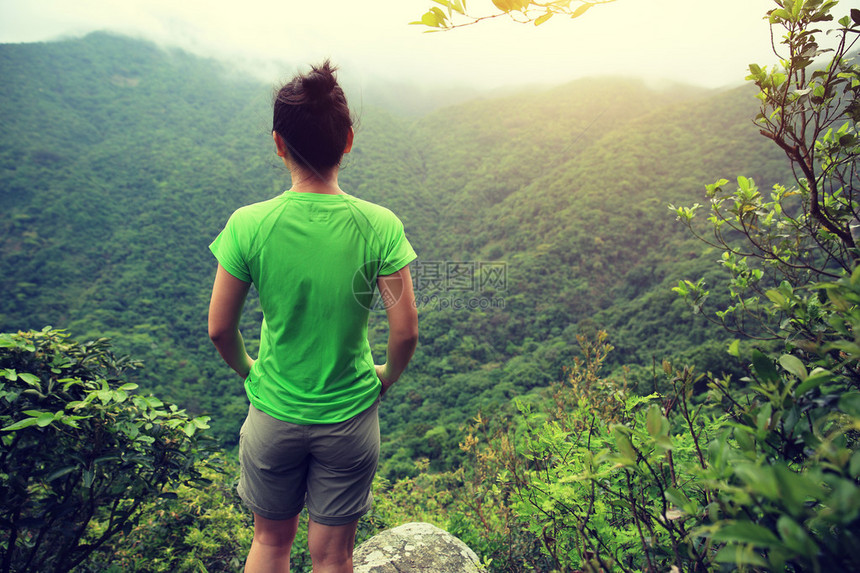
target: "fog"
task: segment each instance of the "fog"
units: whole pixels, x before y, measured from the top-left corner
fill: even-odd
[[[671,81],[715,88],[742,82],[749,63],[773,63],[768,26],[763,16],[773,5],[772,0],[727,0],[717,3],[700,0],[622,0],[594,7],[579,19],[556,17],[539,27],[516,23],[505,17],[446,32],[423,34],[424,27],[411,25],[433,4],[431,0],[377,0],[373,2],[338,0],[295,1],[153,0],[0,0],[0,43],[32,42],[79,36],[95,30],[108,30],[234,62],[261,79],[275,81],[294,72],[299,65],[330,57],[355,81],[367,83],[378,79],[438,87],[462,86],[483,89],[530,84],[557,84],[584,76],[611,75],[642,77],[652,82]],[[467,4],[476,15],[494,11],[490,0],[473,0]]]

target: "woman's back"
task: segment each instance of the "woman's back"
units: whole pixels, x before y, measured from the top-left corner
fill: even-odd
[[[389,210],[346,194],[295,193],[289,191],[271,200],[247,206],[236,211],[211,247],[222,266],[235,277],[254,283],[259,293],[264,316],[259,357],[245,384],[251,404],[278,419],[301,424],[338,423],[370,407],[378,393],[378,383],[367,339],[367,323],[376,276],[394,273],[415,256],[404,235],[402,224]]]

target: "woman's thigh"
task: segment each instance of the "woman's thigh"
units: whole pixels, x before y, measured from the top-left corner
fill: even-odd
[[[278,420],[251,406],[246,420],[240,432],[240,451],[241,473],[238,491],[245,504],[254,512],[266,518],[276,520],[288,519],[298,514],[304,505],[309,457],[307,446],[308,427],[292,424]]]
[[[336,424],[313,426],[311,432],[307,484],[307,505],[311,518],[318,523],[331,526],[345,525],[356,520],[370,509],[372,502],[371,485],[377,468],[380,446],[380,440],[377,402],[365,411],[347,421]]]

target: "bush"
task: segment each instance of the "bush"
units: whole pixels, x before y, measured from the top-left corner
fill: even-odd
[[[126,357],[114,357],[105,338],[82,344],[69,339],[65,333],[47,327],[41,331],[0,334],[0,496],[0,571],[68,571],[85,562],[92,554],[120,532],[130,532],[140,518],[145,505],[161,496],[174,497],[167,489],[181,483],[204,484],[199,465],[205,456],[207,417],[191,418],[183,411],[152,396],[135,395],[136,384],[122,383],[122,373],[140,365]]]
[[[90,569],[105,573],[164,572],[175,573],[207,571],[211,573],[218,571],[241,571],[253,537],[253,518],[251,512],[243,507],[235,489],[239,473],[238,463],[222,454],[215,454],[201,473],[210,483],[204,488],[181,485],[174,489],[175,497],[159,498],[148,503],[142,512],[142,517],[131,530],[112,539],[89,563]]]

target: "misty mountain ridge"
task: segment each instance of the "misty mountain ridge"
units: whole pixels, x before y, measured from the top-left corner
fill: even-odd
[[[632,380],[666,355],[682,355],[705,368],[716,361],[724,335],[685,308],[669,290],[681,278],[711,272],[716,255],[691,239],[668,211],[667,204],[702,202],[704,185],[722,177],[749,176],[765,186],[790,178],[785,160],[760,137],[751,122],[757,103],[749,87],[718,91],[684,86],[655,90],[637,79],[581,79],[554,87],[494,95],[428,90],[422,99],[383,84],[349,97],[359,119],[355,149],[346,159],[339,181],[346,192],[387,206],[400,216],[420,258],[413,274],[444,273],[455,263],[474,273],[465,290],[437,281],[431,298],[420,304],[422,338],[414,363],[393,392],[398,398],[383,412],[385,472],[409,474],[413,458],[428,455],[425,433],[435,427],[447,428],[449,444],[432,446],[448,453],[431,456],[434,465],[444,466],[457,456],[457,426],[480,409],[492,408],[559,378],[577,354],[576,335],[605,327],[615,348],[607,367],[629,366]],[[213,428],[226,445],[232,445],[247,406],[243,390],[217,356],[206,335],[206,311],[215,263],[206,247],[238,206],[270,198],[289,187],[289,175],[274,154],[270,131],[272,86],[225,68],[223,63],[101,32],[75,41],[0,46],[0,202],[6,215],[0,225],[0,328],[6,331],[51,325],[69,329],[76,338],[112,336],[119,350],[143,359],[147,367],[136,375],[145,390],[213,416]],[[248,302],[243,330],[253,354],[261,314],[254,299]],[[372,317],[372,348],[381,360],[385,339],[380,319]],[[503,282],[483,284],[480,270],[491,263],[504,268]],[[431,292],[416,282],[419,297]]]

